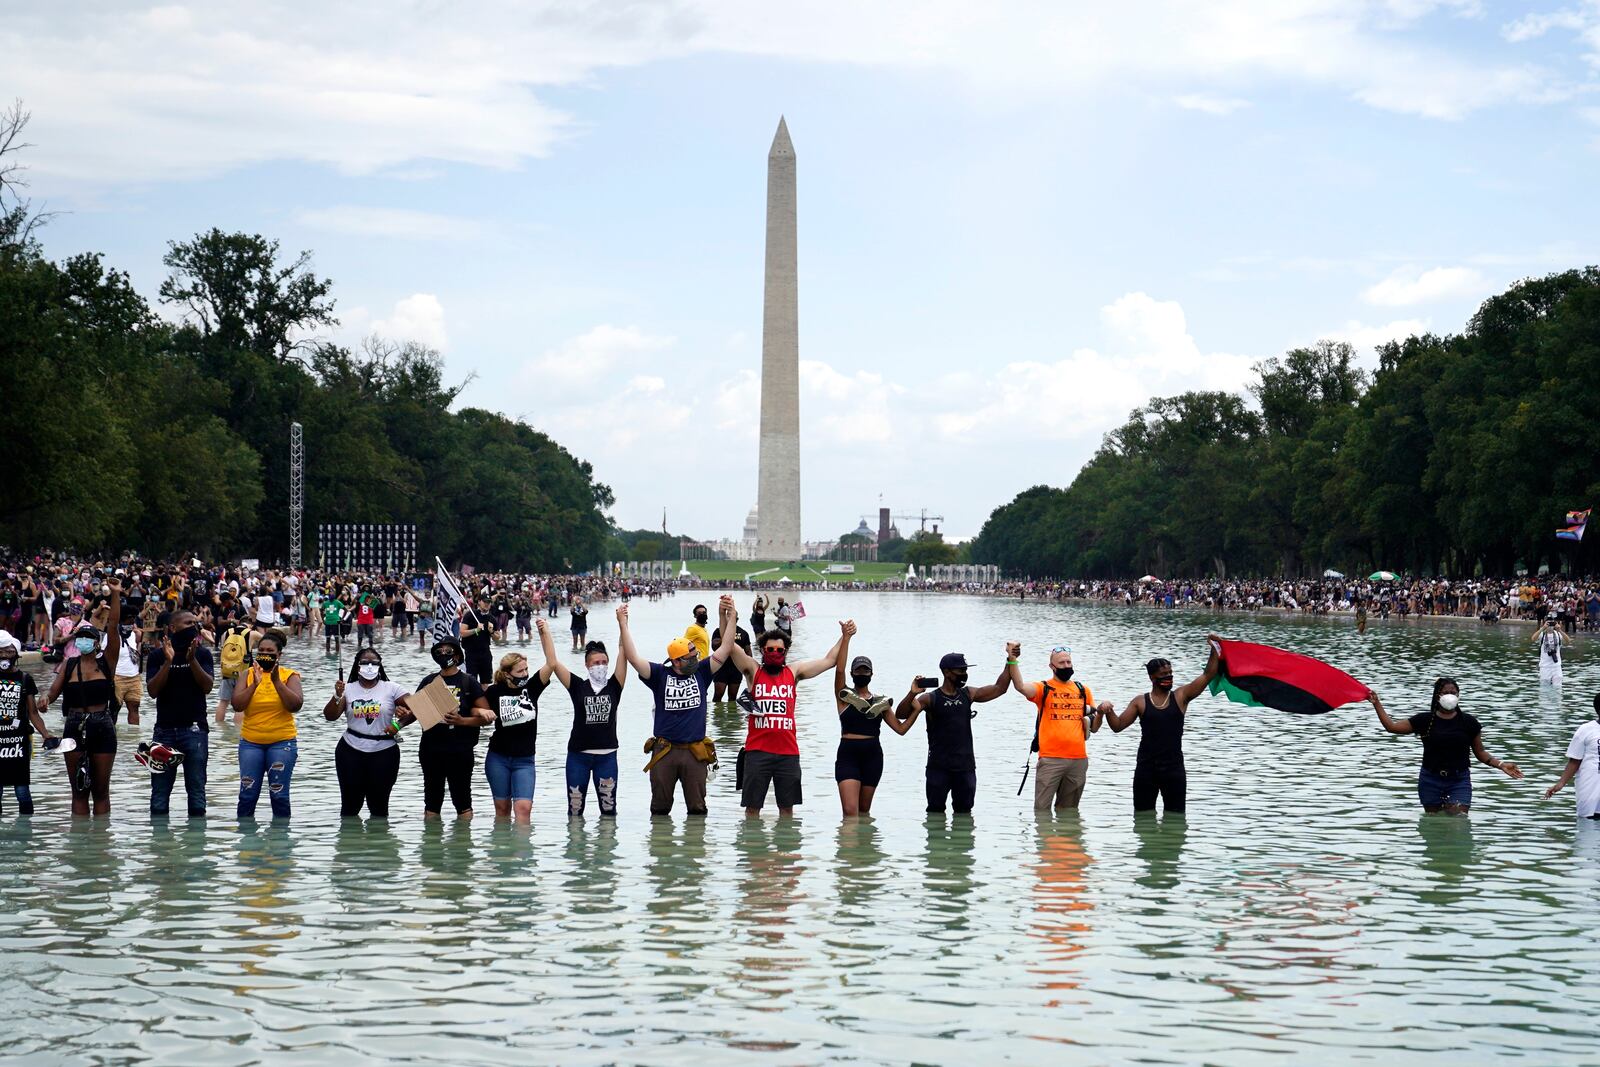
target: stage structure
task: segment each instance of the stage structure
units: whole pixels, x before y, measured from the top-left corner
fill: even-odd
[[[297,569],[302,566],[304,494],[304,459],[303,428],[300,422],[292,422],[290,429],[290,442],[289,513],[290,525],[289,548],[289,561],[291,568]]]
[[[336,524],[318,524],[318,559],[320,568],[378,571],[389,573],[415,570],[417,563],[416,525],[412,524]]]

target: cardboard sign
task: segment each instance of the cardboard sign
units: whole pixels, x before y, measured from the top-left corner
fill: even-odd
[[[455,694],[441,679],[437,678],[407,698],[408,707],[425,731],[442,722],[444,714],[452,710],[459,711],[459,702]]]

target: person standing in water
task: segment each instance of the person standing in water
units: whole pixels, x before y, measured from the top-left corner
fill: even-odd
[[[646,767],[652,785],[651,814],[660,816],[670,813],[675,792],[681,788],[689,815],[706,815],[706,785],[709,765],[715,761],[715,748],[706,732],[713,675],[729,657],[734,646],[731,597],[723,596],[719,607],[723,642],[703,661],[691,643],[679,637],[669,643],[665,662],[651,663],[638,652],[631,637],[626,610],[618,613],[621,652],[654,696],[654,734],[645,746],[651,757]]]
[[[847,817],[868,814],[883,771],[883,752],[879,738],[881,725],[886,722],[897,735],[904,735],[910,728],[910,723],[887,713],[893,706],[892,697],[872,694],[873,664],[865,654],[849,659],[849,644],[857,631],[853,622],[847,626],[839,647],[834,679],[835,695],[841,733],[834,769],[843,815]]]
[[[451,692],[458,704],[444,714],[443,721],[424,731],[419,744],[418,755],[424,778],[424,819],[440,818],[446,787],[459,818],[472,819],[472,777],[475,764],[475,750],[481,728],[495,720],[484,689],[474,676],[461,669],[465,657],[459,638],[448,637],[434,643],[430,654],[440,669],[424,676],[418,683],[419,692],[437,677]]]
[[[1429,711],[1396,721],[1387,714],[1375,691],[1368,696],[1382,726],[1391,734],[1414,734],[1423,741],[1423,759],[1418,781],[1419,801],[1427,813],[1468,814],[1472,791],[1469,755],[1514,779],[1523,779],[1523,774],[1515,762],[1499,760],[1489,754],[1483,745],[1481,724],[1476,718],[1459,709],[1459,687],[1453,678],[1440,678],[1435,681]]]
[[[348,679],[336,681],[334,693],[322,710],[329,722],[344,718],[346,726],[335,748],[334,759],[341,800],[341,818],[359,817],[364,805],[372,818],[387,819],[390,796],[398,776],[401,756],[396,734],[402,723],[411,721],[404,688],[388,679],[380,654],[370,646],[357,651]]]
[[[842,621],[840,640],[822,657],[790,666],[787,659],[792,640],[786,631],[772,629],[759,638],[761,658],[759,663],[735,645],[730,656],[744,675],[750,691],[747,720],[742,797],[747,817],[758,817],[770,786],[774,790],[780,816],[792,816],[794,807],[803,802],[801,771],[796,721],[798,683],[837,667],[844,634],[854,633],[853,621]],[[735,624],[730,614],[724,614],[723,625]]]
[[[1133,778],[1133,806],[1135,812],[1154,812],[1158,795],[1165,813],[1185,814],[1187,783],[1182,738],[1188,708],[1217,674],[1220,667],[1216,644],[1212,643],[1204,672],[1184,685],[1174,689],[1174,673],[1170,660],[1156,657],[1145,664],[1151,690],[1134,698],[1120,715],[1112,711],[1106,715],[1106,721],[1114,733],[1120,733],[1136,720],[1140,722],[1141,732]]]
[[[1578,818],[1594,820],[1600,819],[1600,693],[1593,698],[1596,717],[1581,725],[1575,733],[1567,749],[1567,762],[1559,778],[1543,795],[1550,800],[1570,782],[1576,780],[1576,805]]]
[[[616,817],[618,770],[617,712],[626,679],[627,660],[620,657],[613,671],[605,644],[589,640],[584,649],[585,675],[579,679],[557,659],[552,637],[541,618],[538,627],[546,661],[545,667],[568,692],[573,708],[573,720],[568,743],[565,769],[569,818],[584,816],[589,785],[592,781],[602,817]],[[619,623],[624,619],[627,609],[625,604],[617,608]]]
[[[48,744],[53,738],[38,709],[37,702],[38,689],[35,680],[18,666],[22,646],[11,633],[0,630],[0,794],[7,787],[12,788],[19,815],[32,815],[34,811],[31,789],[32,734],[36,732]]]
[[[1559,687],[1563,684],[1562,657],[1563,646],[1568,638],[1558,625],[1554,616],[1547,616],[1536,630],[1532,640],[1539,648],[1539,677],[1541,686],[1550,686]]]
[[[241,819],[254,819],[263,781],[267,784],[273,818],[288,819],[291,815],[291,783],[298,755],[296,717],[304,702],[302,679],[298,671],[280,665],[288,639],[281,630],[269,629],[258,640],[254,665],[243,674],[231,700],[240,729],[238,748],[240,783],[236,815]]]
[[[1048,662],[1052,676],[1038,682],[1024,681],[1020,665],[1021,644],[1008,643],[1006,663],[1011,686],[1037,708],[1032,750],[1038,753],[1035,781],[1035,810],[1078,809],[1086,783],[1088,764],[1087,747],[1090,735],[1100,729],[1104,716],[1114,709],[1108,700],[1095,705],[1092,691],[1080,681],[1073,681],[1072,648],[1063,645],[1051,649]]]
[[[94,815],[110,815],[110,784],[117,747],[117,706],[115,697],[113,667],[120,654],[120,581],[112,577],[108,582],[110,600],[103,652],[101,644],[101,631],[89,622],[81,622],[73,632],[73,656],[59,666],[44,702],[47,707],[59,697],[63,702],[64,723],[62,737],[74,740],[77,749],[64,757],[71,791],[73,816],[89,816],[92,797]]]
[[[1009,667],[1003,667],[995,684],[975,689],[967,687],[969,666],[962,653],[949,653],[940,659],[942,683],[920,676],[914,679],[910,690],[897,705],[895,713],[909,728],[925,710],[928,716],[928,755],[925,785],[928,812],[943,812],[948,799],[955,814],[969,814],[974,806],[976,790],[976,768],[971,723],[976,714],[972,705],[998,699],[1009,687]]]
[[[529,823],[536,780],[535,757],[537,737],[539,697],[548,685],[551,673],[548,661],[535,673],[527,657],[518,651],[503,656],[485,696],[495,716],[494,731],[490,738],[485,766],[497,821],[512,818],[521,823]]]

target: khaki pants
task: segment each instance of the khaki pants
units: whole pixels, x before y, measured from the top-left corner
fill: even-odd
[[[704,815],[707,811],[707,789],[708,767],[694,756],[687,748],[675,746],[650,769],[651,798],[650,809],[653,815],[667,814],[671,811],[677,786],[681,784],[687,811],[692,815]]]
[[[143,696],[141,675],[136,674],[131,676],[116,675],[114,681],[114,692],[119,702],[125,706],[130,703],[141,703]]]
[[[1035,810],[1043,810],[1052,807],[1074,809],[1078,808],[1085,786],[1089,759],[1048,758],[1039,757],[1035,777]]]

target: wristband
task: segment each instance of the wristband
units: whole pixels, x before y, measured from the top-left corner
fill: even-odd
[[[1018,665],[1019,661],[1015,659],[1007,659],[1005,662],[1006,665]]]

